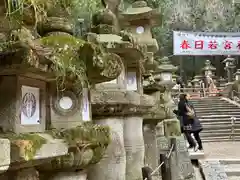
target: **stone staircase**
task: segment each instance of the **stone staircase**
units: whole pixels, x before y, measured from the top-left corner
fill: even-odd
[[[236,140],[240,140],[240,107],[233,103],[226,100],[226,98],[216,97],[206,97],[206,98],[199,99],[201,98],[192,99],[191,101],[193,104],[195,108],[198,117],[202,123],[204,129],[201,133],[202,140],[205,142],[224,141]],[[233,129],[231,117],[235,117],[236,118],[234,128],[234,133],[232,133],[232,127]]]
[[[206,159],[204,160],[200,160],[199,165],[200,163],[200,170],[204,180],[240,180],[240,159],[225,159],[221,160],[219,159]]]
[[[225,160],[220,160],[220,164],[224,167],[225,172],[228,178],[228,180],[239,180],[240,178],[240,159],[223,159]]]

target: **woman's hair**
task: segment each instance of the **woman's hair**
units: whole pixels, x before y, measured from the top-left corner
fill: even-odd
[[[179,99],[181,101],[188,101],[187,97],[188,95],[191,96],[187,93],[182,93],[184,94],[180,94]]]
[[[180,94],[179,99],[181,101],[186,101],[187,99],[186,98],[187,94]]]

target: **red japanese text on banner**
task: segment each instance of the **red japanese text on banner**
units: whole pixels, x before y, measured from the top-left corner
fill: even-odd
[[[173,31],[173,47],[174,55],[189,55],[198,56],[205,55],[240,55],[240,33],[218,33],[198,32]]]

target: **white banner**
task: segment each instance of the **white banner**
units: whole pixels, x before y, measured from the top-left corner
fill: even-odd
[[[240,55],[240,33],[221,33],[199,32],[190,32],[178,31],[174,31],[173,34],[173,54],[176,55],[190,55],[194,56],[209,55]]]

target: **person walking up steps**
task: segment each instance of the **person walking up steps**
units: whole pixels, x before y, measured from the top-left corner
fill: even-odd
[[[202,130],[203,129],[201,124],[198,118],[197,117],[193,106],[189,100],[190,100],[190,95],[188,94],[183,94],[180,96],[180,100],[178,104],[178,112],[180,117],[181,115],[183,127],[183,131],[189,144],[189,148],[194,148],[194,151],[201,150],[203,150],[202,142],[200,137],[200,133]],[[198,143],[196,143],[191,135],[192,133],[194,137],[197,142]]]

